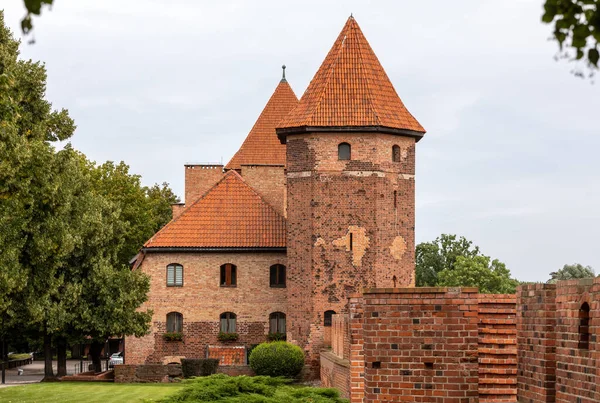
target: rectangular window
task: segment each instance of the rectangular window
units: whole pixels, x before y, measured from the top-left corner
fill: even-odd
[[[233,286],[237,286],[237,267],[232,264],[225,264],[221,266],[220,277],[220,285],[224,287]]]
[[[270,287],[278,288],[286,288],[286,267],[280,264],[277,264],[270,267]]]
[[[167,286],[183,286],[183,267],[178,264],[171,264],[167,266]]]

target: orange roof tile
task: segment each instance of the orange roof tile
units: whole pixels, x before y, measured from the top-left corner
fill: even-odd
[[[275,130],[277,125],[298,103],[298,99],[290,86],[284,78],[277,87],[240,148],[226,166],[225,169],[241,169],[241,164],[272,165],[285,165],[286,157],[286,148],[278,139]]]
[[[199,199],[183,211],[180,216],[170,222],[145,243],[144,248],[169,247],[200,248],[280,248],[286,246],[286,223],[284,218],[266,202],[262,198],[258,193],[251,188],[237,172],[232,170],[226,173],[223,178]]]
[[[327,56],[312,80],[296,108],[278,125],[277,133],[284,142],[285,133],[293,132],[297,129],[336,127],[363,127],[388,128],[395,132],[421,137],[425,130],[406,108],[400,99],[388,77],[357,23],[351,15]]]

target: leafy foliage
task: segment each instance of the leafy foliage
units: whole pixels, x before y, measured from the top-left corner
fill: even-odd
[[[304,354],[300,347],[284,341],[274,341],[276,342],[263,343],[254,348],[251,353],[249,359],[251,368],[259,375],[275,376],[276,377],[280,376],[292,378],[299,374],[304,365]]]
[[[502,262],[481,254],[479,247],[465,238],[454,235],[443,234],[431,242],[420,243],[416,248],[416,280],[417,286],[469,286],[478,287],[481,293],[514,293],[519,282],[510,277],[510,272]]]
[[[231,403],[308,403],[347,403],[347,399],[341,399],[337,390],[333,389],[304,387],[293,387],[288,385],[289,381],[283,378],[276,378],[265,376],[248,377],[244,376],[235,377],[219,374],[206,377],[189,379],[183,381],[184,388],[177,393],[160,401],[161,403],[190,402],[201,403],[208,402]]]
[[[183,340],[183,334],[180,332],[166,332],[168,333],[164,333],[163,336],[164,340],[169,341],[179,341]]]
[[[215,374],[219,365],[219,359],[209,359],[182,359],[181,363],[183,376],[186,378],[197,376],[207,376]]]
[[[585,266],[585,267],[578,263],[570,265],[564,265],[563,268],[555,272],[550,273],[551,278],[546,282],[551,283],[555,283],[558,281],[565,280],[586,278],[595,277],[595,273],[591,266]]]
[[[239,336],[238,333],[232,332],[234,333],[219,332],[217,336],[217,339],[224,342],[227,341],[234,341],[238,340]]]
[[[590,70],[591,74],[598,70],[600,55],[599,51],[600,33],[600,0],[545,0],[542,22],[554,25],[553,38],[558,42],[561,53],[561,57],[584,62]],[[580,69],[572,71],[579,76],[584,76],[583,71]]]
[[[274,333],[269,333],[267,336],[267,340],[270,341],[285,341],[286,339],[286,335],[285,333],[281,333],[278,332]]]

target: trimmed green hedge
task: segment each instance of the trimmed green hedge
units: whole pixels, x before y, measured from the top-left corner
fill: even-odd
[[[207,376],[215,374],[217,370],[219,363],[219,359],[182,359],[181,362],[182,372],[184,377],[188,378],[196,376]]]
[[[298,375],[304,366],[304,354],[300,347],[284,341],[275,341],[277,342],[263,343],[254,348],[250,355],[250,365],[257,375],[264,375],[276,377],[282,376],[283,377],[292,378]]]

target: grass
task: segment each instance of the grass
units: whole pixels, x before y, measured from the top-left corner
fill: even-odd
[[[8,355],[8,359],[11,360],[20,360],[32,358],[31,354],[25,353],[18,353],[16,354],[12,354]]]
[[[179,392],[182,388],[182,384],[126,384],[104,383],[64,382],[54,382],[52,383],[42,383],[0,388],[0,402],[7,403],[92,403],[153,402]]]

